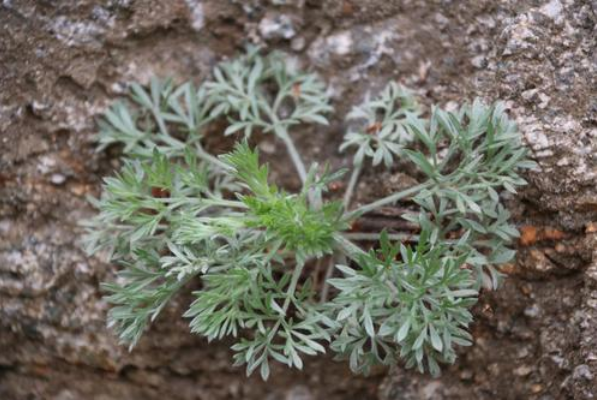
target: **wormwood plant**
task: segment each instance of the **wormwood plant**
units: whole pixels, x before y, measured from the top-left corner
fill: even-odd
[[[435,107],[425,114],[409,91],[392,82],[376,98],[367,98],[348,115],[350,128],[340,149],[353,159],[344,199],[338,200],[327,192],[330,182],[343,179],[344,170],[334,172],[313,162],[307,169],[289,134],[298,124],[327,124],[326,114],[332,111],[324,84],[313,74],[296,71],[279,52],[262,57],[253,49],[245,55],[217,66],[212,79],[197,88],[188,82],[176,87],[171,81],[152,80],[148,88],[132,83],[130,99],[113,104],[100,124],[100,150],[114,143],[123,145],[124,165],[115,176],[106,178],[102,197],[92,201],[100,211],[87,225],[86,245],[90,254],[103,249],[121,268],[115,281],[104,285],[110,305],[109,323],[131,349],[173,296],[192,280],[197,280],[194,300],[184,316],[190,318],[190,330],[210,340],[232,336],[235,365],[247,364],[247,374],[258,369],[266,380],[273,360],[301,370],[305,356],[331,351],[348,360],[353,371],[366,373],[375,364],[391,365],[401,358],[409,366],[438,375],[441,363],[454,363],[457,346],[470,346],[471,309],[482,287],[497,288],[500,276],[495,266],[510,261],[515,253],[507,246],[518,234],[500,200],[500,189],[512,192],[525,183],[517,171],[532,167],[515,126],[500,103],[488,106],[477,100],[451,113]],[[362,170],[380,165],[389,168],[399,163],[412,163],[420,171],[418,184],[368,204],[353,208],[350,202]],[[299,193],[291,193],[269,181],[269,169],[245,140],[256,130],[277,137],[286,148],[303,186]],[[357,232],[350,226],[371,211],[406,200],[418,206],[418,211],[401,216],[419,227],[419,235],[383,231],[375,233]],[[223,134],[240,136],[232,152],[216,157],[203,148],[206,129],[213,121],[226,118],[229,124]]]

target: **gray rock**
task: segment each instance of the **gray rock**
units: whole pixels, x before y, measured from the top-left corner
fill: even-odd
[[[268,13],[259,23],[259,31],[262,37],[267,40],[276,39],[284,39],[288,40],[293,38],[296,34],[293,21],[287,14]]]
[[[597,3],[578,0],[515,1],[471,0],[441,2],[425,0],[399,1],[208,0],[164,1],[40,2],[2,0],[0,4],[0,49],[0,286],[0,398],[5,399],[264,399],[369,399],[376,391],[380,400],[511,398],[592,399],[597,391],[597,267],[596,240],[588,223],[597,220],[597,103],[595,99]],[[337,114],[332,115],[330,128],[297,129],[297,142],[307,160],[329,161],[334,168],[346,165],[346,159],[335,150],[344,131],[343,112],[393,79],[412,87],[426,106],[435,101],[453,110],[466,99],[504,100],[540,168],[525,175],[530,187],[513,196],[503,196],[518,225],[548,226],[566,232],[566,239],[540,242],[530,248],[521,247],[501,290],[484,293],[475,312],[474,344],[436,379],[402,368],[374,371],[370,377],[353,376],[344,365],[319,357],[309,358],[302,373],[275,364],[267,384],[231,366],[230,343],[209,343],[190,334],[181,314],[192,300],[191,290],[174,299],[134,351],[128,354],[105,325],[107,305],[99,282],[111,281],[117,267],[86,256],[81,248],[79,222],[95,212],[84,197],[98,194],[102,176],[119,167],[117,149],[95,153],[96,117],[135,80],[147,83],[152,74],[202,82],[218,59],[232,55],[247,42],[259,42],[265,50],[290,47],[301,61],[330,84]],[[401,172],[367,171],[359,184],[360,202],[414,180]],[[273,139],[267,137],[261,146],[283,184],[289,183],[279,164],[286,162]],[[549,253],[558,243],[567,251]]]

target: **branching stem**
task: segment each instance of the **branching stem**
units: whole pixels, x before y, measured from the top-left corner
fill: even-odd
[[[345,214],[345,219],[350,220],[374,210],[379,208],[385,205],[394,203],[404,198],[412,195],[428,187],[431,183],[427,182],[422,184],[417,185],[410,188],[393,194],[376,201],[360,207],[353,211],[349,212]]]
[[[362,163],[354,166],[352,171],[347,189],[344,198],[343,202],[345,210],[348,210],[356,185],[362,169]]]
[[[334,234],[334,238],[336,243],[344,254],[351,259],[358,262],[358,257],[366,254],[365,251],[341,234]]]
[[[279,125],[275,125],[274,128],[275,133],[284,143],[300,178],[302,183],[304,184],[306,180],[307,176],[307,171],[305,166],[295,146],[286,129]]]
[[[271,128],[274,132],[284,143],[290,155],[294,165],[303,184],[304,184],[307,178],[307,170],[292,140],[289,135],[286,127],[284,127],[278,116],[278,108],[284,96],[282,91],[277,94],[273,107],[266,103],[263,109],[269,118],[270,122],[269,123]]]
[[[326,302],[328,297],[329,291],[329,285],[328,280],[332,277],[333,273],[333,270],[335,266],[335,257],[333,257],[329,260],[325,275],[322,288],[321,295],[320,299],[322,304]]]
[[[290,284],[287,292],[285,301],[283,307],[282,307],[284,312],[287,312],[295,292],[299,280],[302,274],[302,271],[304,267],[304,262],[300,262],[302,263],[297,264],[293,272]]]
[[[348,232],[343,234],[344,237],[350,240],[357,241],[377,241],[381,238],[379,233],[360,232]],[[389,239],[395,241],[408,241],[415,242],[419,240],[419,235],[408,234],[402,233],[391,233],[387,235]]]
[[[207,162],[211,164],[218,169],[226,171],[231,171],[233,168],[212,155],[206,152],[201,146],[197,145],[195,148],[197,156]]]
[[[286,293],[286,297],[282,309],[285,315],[281,315],[272,328],[268,336],[270,342],[277,332],[286,314],[294,296],[298,282],[302,274],[302,271],[304,267],[304,262],[300,262],[302,263],[297,264],[294,270],[292,275],[290,284]]]
[[[231,208],[248,209],[248,207],[246,204],[239,201],[230,200],[214,198],[213,199],[209,199],[201,200],[205,203],[206,203],[219,206]]]

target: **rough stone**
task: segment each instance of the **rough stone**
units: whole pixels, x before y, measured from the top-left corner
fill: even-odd
[[[288,15],[272,13],[273,14],[268,14],[263,18],[259,24],[259,30],[262,37],[267,40],[274,39],[284,39],[288,40],[293,38],[296,34],[296,31],[292,20]]]
[[[267,399],[396,400],[417,399],[593,399],[597,390],[597,259],[595,234],[589,227],[597,218],[597,103],[595,93],[597,70],[597,3],[578,0],[353,1],[253,0],[249,1],[187,0],[134,2],[126,0],[62,2],[2,1],[0,8],[0,162],[0,399]],[[502,289],[484,294],[475,310],[474,345],[462,351],[456,364],[435,379],[399,367],[374,373],[370,378],[354,377],[345,364],[322,358],[309,360],[302,373],[274,365],[268,384],[231,367],[229,344],[209,344],[191,335],[181,315],[191,299],[188,292],[175,299],[132,354],[121,347],[105,325],[106,307],[99,284],[113,278],[116,267],[86,256],[81,247],[79,222],[94,213],[85,196],[98,194],[102,178],[118,166],[118,151],[95,152],[96,117],[135,80],[146,83],[153,74],[202,82],[218,59],[235,54],[249,42],[288,51],[328,81],[338,113],[332,117],[330,127],[299,132],[298,143],[306,158],[330,161],[336,167],[347,162],[336,150],[345,126],[341,117],[352,106],[393,79],[413,88],[424,104],[439,103],[453,110],[466,99],[504,100],[540,168],[527,174],[530,185],[515,196],[505,196],[517,225],[551,226],[566,233],[566,238],[521,247]],[[414,179],[403,173],[383,173],[365,170],[355,202],[369,201]],[[264,141],[261,146],[274,171],[286,165],[275,142]],[[291,187],[297,183],[280,173],[276,178]]]

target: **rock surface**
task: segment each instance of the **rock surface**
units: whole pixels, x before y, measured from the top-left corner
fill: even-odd
[[[153,1],[105,0],[56,3],[27,0],[5,0],[0,3],[0,323],[0,399],[360,399],[593,399],[597,394],[597,172],[597,2],[584,0],[415,0],[393,1],[195,0]],[[81,249],[79,221],[93,213],[84,197],[98,194],[100,179],[119,165],[116,152],[98,153],[94,150],[95,117],[134,80],[146,83],[153,74],[202,81],[220,58],[234,55],[250,42],[284,50],[321,74],[329,82],[338,116],[393,78],[413,88],[427,105],[436,102],[449,107],[476,96],[506,101],[541,169],[526,176],[532,185],[508,202],[519,225],[531,227],[521,242],[517,262],[503,270],[511,276],[499,292],[484,295],[476,311],[475,346],[463,351],[457,363],[436,380],[405,370],[379,371],[369,378],[353,377],[345,365],[322,359],[310,361],[302,373],[275,368],[267,385],[231,367],[227,344],[208,344],[190,334],[180,312],[190,299],[182,295],[164,314],[133,353],[125,352],[105,327],[105,307],[98,283],[112,278],[115,267],[85,256]],[[337,116],[329,129],[305,132],[298,143],[312,159],[328,159],[338,166],[345,162],[336,151],[344,126]],[[395,184],[396,176],[369,171],[359,188],[359,201],[366,201]],[[277,143],[265,143],[272,163],[283,165],[284,158],[275,158]]]

